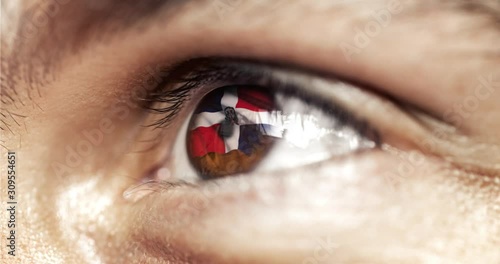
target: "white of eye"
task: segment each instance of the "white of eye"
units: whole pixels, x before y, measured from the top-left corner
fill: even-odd
[[[268,171],[298,167],[330,159],[336,156],[340,156],[364,149],[374,148],[376,144],[374,141],[364,136],[354,128],[348,124],[341,124],[336,118],[325,113],[317,107],[306,104],[301,98],[278,95],[277,98],[278,104],[282,106],[283,113],[289,113],[283,115],[284,132],[283,136],[283,140],[277,142],[257,168],[256,171]]]
[[[172,166],[173,176],[177,179],[188,182],[195,182],[199,180],[199,176],[195,168],[191,164],[188,155],[186,141],[187,143],[187,133],[191,120],[190,120],[193,113],[189,113],[189,117],[184,122],[175,141],[172,151],[173,161],[171,165]]]

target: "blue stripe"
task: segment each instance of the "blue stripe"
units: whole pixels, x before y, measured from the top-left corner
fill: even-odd
[[[244,125],[240,126],[240,135],[238,143],[238,149],[247,155],[251,155],[255,148],[257,146],[261,144],[261,138],[263,135],[262,131],[270,128],[270,125],[260,124],[254,125]]]
[[[204,112],[219,112],[223,111],[221,103],[221,100],[224,94],[224,89],[218,89],[214,91],[213,91],[205,96],[201,102],[199,104],[196,110],[195,109],[195,114],[198,114]]]

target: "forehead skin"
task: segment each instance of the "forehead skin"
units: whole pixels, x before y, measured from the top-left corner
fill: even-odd
[[[159,263],[191,263],[197,260],[218,263],[280,263],[324,259],[314,255],[326,246],[339,249],[329,256],[336,263],[492,263],[500,259],[497,250],[500,244],[500,193],[498,153],[475,142],[488,142],[488,146],[500,143],[499,69],[500,47],[499,21],[500,3],[496,1],[401,1],[403,9],[380,34],[370,39],[370,44],[348,58],[340,43],[355,43],[357,30],[373,20],[372,11],[387,9],[387,1],[239,1],[228,13],[215,8],[214,1],[104,1],[58,0],[50,19],[33,23],[41,7],[56,1],[34,1],[15,2],[2,1],[2,51],[2,143],[7,149],[19,149],[23,161],[20,195],[19,259],[20,263],[118,262],[130,256],[137,257],[137,262],[155,261]],[[490,85],[495,92],[472,112],[461,113],[459,109],[452,113],[462,117],[460,130],[470,138],[463,146],[484,152],[479,161],[469,157],[470,153],[451,153],[450,158],[481,169],[462,171],[442,167],[439,161],[429,158],[407,173],[406,187],[388,192],[379,176],[399,162],[383,157],[326,165],[317,172],[324,181],[310,181],[307,169],[295,170],[281,180],[291,189],[289,199],[259,196],[260,192],[277,192],[270,179],[277,175],[259,175],[245,184],[260,191],[254,201],[239,205],[235,190],[243,189],[238,181],[228,183],[213,200],[213,207],[202,209],[200,215],[186,215],[188,224],[171,227],[160,224],[166,220],[153,212],[169,210],[185,196],[176,193],[148,200],[148,207],[125,207],[120,199],[125,183],[111,178],[112,174],[100,178],[87,169],[64,178],[55,176],[48,167],[51,159],[64,159],[63,148],[74,143],[69,125],[77,131],[102,114],[103,107],[125,93],[125,86],[110,85],[147,65],[158,63],[160,57],[172,61],[213,55],[257,58],[301,65],[365,83],[390,96],[424,109],[435,116],[442,117],[474,92],[481,77],[491,78]],[[96,157],[103,159],[110,152],[101,152]],[[325,197],[330,197],[326,206],[319,206]],[[165,249],[173,243],[181,248]],[[83,117],[72,113],[85,113]]]

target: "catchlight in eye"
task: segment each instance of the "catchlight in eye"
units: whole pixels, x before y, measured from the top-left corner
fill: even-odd
[[[192,117],[188,130],[187,144],[189,157],[193,166],[203,178],[210,179],[249,172],[254,169],[271,148],[276,139],[283,137],[283,128],[280,124],[280,112],[277,108],[273,94],[269,91],[258,87],[246,86],[232,86],[220,88],[206,95],[199,104]]]

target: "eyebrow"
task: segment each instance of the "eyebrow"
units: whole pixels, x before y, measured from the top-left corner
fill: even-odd
[[[37,43],[36,53],[50,49],[56,49],[60,51],[70,50],[75,52],[89,41],[94,40],[105,40],[107,36],[115,35],[121,31],[133,28],[140,29],[146,28],[154,21],[161,20],[167,22],[171,17],[181,13],[182,8],[187,6],[192,7],[204,6],[204,4],[211,1],[214,9],[218,7],[229,6],[243,0],[123,0],[53,0],[49,1],[42,1],[36,5],[27,9],[22,15],[18,35],[23,36],[33,23],[41,9],[48,10],[51,3],[61,9],[54,11],[53,19],[48,17],[47,26],[37,30],[35,24],[35,30],[40,32]],[[491,18],[500,30],[500,1],[496,0],[420,0],[415,3],[415,12],[422,10],[442,9],[466,13],[470,15],[480,15]],[[344,0],[340,2],[346,5],[360,3],[368,0]],[[276,0],[266,0],[262,7],[275,5]],[[17,47],[22,47],[24,43],[17,43]],[[329,0],[317,0],[320,2]]]
[[[20,100],[18,96],[20,81],[28,83],[27,96],[30,100],[33,94],[40,94],[39,88],[49,82],[55,79],[54,73],[57,69],[57,64],[68,54],[76,54],[92,41],[105,42],[108,37],[115,36],[123,30],[135,28],[139,30],[148,26],[148,21],[156,18],[158,14],[162,14],[167,20],[185,5],[196,0],[56,0],[38,1],[25,7],[26,2],[19,2],[18,5],[23,5],[18,16],[17,27],[12,35],[13,40],[6,40],[5,32],[2,32],[2,72],[0,88],[1,101],[4,106],[15,104]],[[12,45],[4,45],[11,41]],[[7,46],[13,47],[7,51]],[[21,100],[20,104],[25,105]]]
[[[82,0],[52,0],[50,1],[42,1],[34,6],[28,8],[22,13],[18,33],[19,39],[34,37],[40,49],[56,48],[64,50],[69,49],[74,52],[91,40],[104,40],[104,36],[113,35],[123,30],[133,28],[143,28],[149,26],[146,22],[158,17],[157,14],[162,14],[162,18],[167,20],[178,12],[181,7],[196,0]],[[48,16],[40,15],[40,10],[48,10],[53,8],[53,11],[45,12]],[[37,25],[36,20],[44,20],[48,22],[41,22]],[[30,29],[37,32],[31,34]],[[56,45],[46,45],[50,43]]]
[[[195,8],[201,5],[205,7],[205,3],[229,5],[237,0],[105,0],[52,0],[38,2],[26,8],[20,16],[13,53],[5,60],[2,54],[2,82],[1,87],[2,103],[7,104],[15,101],[17,80],[22,79],[29,83],[28,97],[37,92],[40,87],[56,78],[53,72],[57,70],[57,62],[61,61],[68,53],[75,54],[92,41],[103,42],[125,30],[135,29],[139,32],[151,26],[151,23],[161,21],[166,23],[175,16],[190,8]],[[494,30],[500,30],[500,1],[494,0],[424,0],[416,1],[415,12],[440,9],[462,12],[471,15],[491,18]],[[363,2],[363,0],[344,0],[341,4],[348,5]],[[267,0],[263,6],[277,4],[271,0]],[[42,14],[49,15],[44,18]]]

